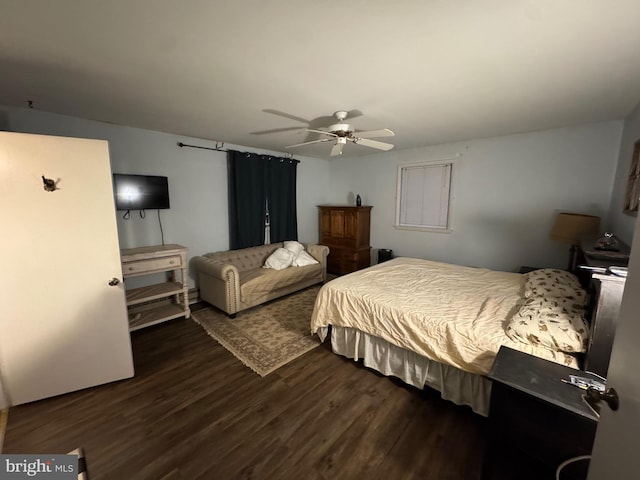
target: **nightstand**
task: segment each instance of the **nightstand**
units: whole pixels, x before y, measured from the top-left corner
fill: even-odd
[[[598,236],[585,236],[580,238],[578,248],[576,254],[576,269],[573,273],[577,275],[584,288],[589,288],[591,281],[591,277],[592,273],[606,274],[608,267],[613,266],[624,267],[628,266],[630,251],[630,247],[620,240],[617,240],[619,251],[596,250],[595,247]]]
[[[597,426],[597,417],[582,399],[583,389],[561,382],[572,374],[598,379],[583,372],[502,346],[499,351],[488,377],[493,381],[488,425],[489,433],[482,474],[482,480],[516,479],[554,479],[556,469],[563,461],[577,456],[590,454]],[[580,461],[563,468],[561,479],[585,479],[589,461]]]

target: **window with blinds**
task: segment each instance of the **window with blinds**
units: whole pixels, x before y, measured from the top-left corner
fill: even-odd
[[[399,166],[398,179],[396,226],[402,228],[425,229],[448,231],[450,227],[449,209],[450,205],[451,180],[453,163],[426,163]]]

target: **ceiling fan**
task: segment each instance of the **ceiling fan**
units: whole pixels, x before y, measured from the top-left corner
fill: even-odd
[[[338,111],[333,114],[338,122],[325,128],[327,130],[311,129],[307,128],[306,131],[320,134],[328,137],[287,146],[284,148],[291,148],[318,143],[329,142],[334,142],[329,156],[338,156],[342,154],[344,146],[348,142],[386,151],[393,148],[392,144],[370,139],[380,137],[390,137],[395,135],[393,131],[386,129],[362,131],[356,131],[351,124],[344,123],[350,113],[346,111]]]

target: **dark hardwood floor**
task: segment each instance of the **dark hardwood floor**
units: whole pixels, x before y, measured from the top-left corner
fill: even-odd
[[[332,353],[328,342],[263,378],[244,366],[192,321],[182,319],[135,332],[132,337],[136,371],[135,378],[16,407],[10,409],[3,453],[64,453],[83,446],[91,480],[110,479],[190,479],[413,479],[470,480],[479,479],[485,443],[485,419],[439,398],[437,392],[417,390]]]

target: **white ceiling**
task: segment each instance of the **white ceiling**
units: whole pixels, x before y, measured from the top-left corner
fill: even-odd
[[[397,135],[389,139],[398,149],[623,118],[640,102],[640,0],[262,0],[0,0],[0,104],[26,107],[31,99],[36,109],[118,124],[285,152],[285,146],[307,140],[306,126],[329,126],[333,111],[358,109],[364,114],[351,122],[357,130],[391,128]],[[292,149],[293,154],[328,157],[329,143]],[[377,151],[348,143],[344,156],[369,154]],[[264,134],[254,132],[292,127],[296,130]]]

